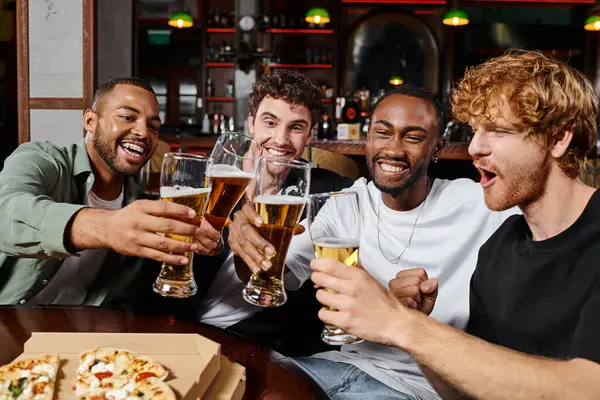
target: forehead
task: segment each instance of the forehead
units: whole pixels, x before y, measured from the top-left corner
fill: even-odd
[[[154,113],[158,113],[158,103],[155,95],[152,93],[142,88],[131,85],[118,85],[101,100],[101,107],[105,109],[117,109],[126,105],[137,109],[142,112]]]
[[[282,121],[289,121],[302,119],[310,123],[311,121],[311,114],[307,107],[303,105],[292,104],[282,99],[277,99],[267,95],[261,102],[257,111],[257,117],[259,117],[266,112],[273,114]]]
[[[471,117],[468,122],[472,129],[476,131],[481,130],[487,131],[495,129],[517,130],[522,127],[522,122],[514,113],[507,98],[504,94],[500,95],[487,101],[488,106],[481,114]]]
[[[436,112],[433,106],[426,100],[415,97],[404,95],[392,95],[382,101],[373,113],[372,121],[385,120],[400,127],[412,125],[423,126],[427,128],[434,128],[436,125]]]

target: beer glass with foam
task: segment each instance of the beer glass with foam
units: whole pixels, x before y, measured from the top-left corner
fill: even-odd
[[[212,159],[197,155],[181,153],[166,153],[163,158],[160,180],[160,191],[161,201],[168,201],[184,205],[195,210],[198,218],[202,218],[205,213],[211,188],[209,173],[212,167]],[[189,261],[187,265],[177,265],[163,264],[160,273],[153,286],[155,292],[166,297],[185,298],[197,293],[197,285],[193,276],[193,251],[183,254]],[[193,242],[195,238],[169,234],[164,234],[168,237],[185,242]]]
[[[217,230],[222,232],[224,226],[230,214],[244,193],[250,182],[254,177],[262,149],[259,144],[249,136],[239,133],[231,132],[222,134],[217,141],[210,156],[213,160],[213,167],[209,175],[211,180],[212,190],[209,197],[209,201],[205,217],[208,222]],[[217,254],[219,250],[215,250],[212,255]]]
[[[253,274],[243,291],[243,299],[254,305],[264,307],[275,307],[283,305],[287,298],[284,287],[283,277],[287,252],[296,228],[301,218],[309,194],[311,165],[307,162],[278,157],[261,158],[257,175],[253,199],[256,211],[264,221],[259,231],[263,238],[272,244],[275,250],[275,254],[270,260],[273,266],[268,270]],[[235,257],[235,264],[244,263],[241,258]]]
[[[310,195],[308,201],[306,222],[315,253],[316,258],[324,258],[336,260],[350,267],[358,267],[358,260],[361,218],[357,193],[352,191],[343,191]],[[330,345],[341,345],[363,341],[357,337],[333,325],[326,324],[321,334],[321,340]]]

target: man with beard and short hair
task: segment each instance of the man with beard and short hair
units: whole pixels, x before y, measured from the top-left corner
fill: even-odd
[[[485,205],[481,186],[469,179],[445,180],[428,178],[427,173],[429,162],[437,160],[444,146],[443,132],[444,120],[441,106],[434,96],[419,88],[406,85],[389,92],[377,102],[372,112],[366,147],[366,159],[373,180],[369,183],[362,177],[350,189],[359,194],[360,216],[349,210],[337,210],[331,214],[344,215],[343,220],[337,220],[322,211],[316,219],[337,237],[344,237],[344,230],[353,231],[353,221],[361,219],[359,260],[365,271],[397,296],[403,293],[407,276],[410,281],[421,280],[419,302],[412,305],[425,313],[430,313],[439,280],[441,287],[438,306],[431,316],[441,322],[463,329],[467,323],[469,306],[468,289],[469,279],[475,267],[479,248],[513,210],[505,213],[491,212]],[[395,399],[437,398],[437,394],[424,377],[415,360],[400,350],[370,342],[342,345],[341,351],[332,351],[297,360],[327,392],[332,399]],[[310,280],[310,262],[315,257],[308,231],[292,239],[286,263],[298,282]],[[244,243],[231,244],[232,249],[254,247],[262,254],[268,244],[248,228],[250,222],[245,222],[243,233]],[[253,259],[255,265],[262,265],[262,259]],[[242,230],[241,223],[234,223],[231,229],[237,226]],[[248,211],[248,221],[254,216]],[[247,258],[248,252],[239,254]]]
[[[480,249],[477,266],[470,283],[470,316],[466,334],[407,308],[402,303],[422,301],[417,297],[419,281],[403,280],[406,289],[402,302],[393,297],[377,282],[361,271],[349,271],[343,265],[325,260],[314,262],[313,282],[339,290],[339,295],[319,291],[318,297],[322,304],[338,308],[340,312],[320,311],[320,318],[363,337],[404,350],[414,357],[443,398],[512,399],[600,399],[600,265],[600,193],[581,181],[587,156],[592,149],[597,135],[597,98],[590,81],[566,63],[539,52],[513,52],[468,69],[453,95],[452,104],[455,117],[471,124],[475,133],[469,149],[480,172],[485,202],[490,209],[504,210],[517,205],[524,214],[510,217]],[[438,300],[433,313],[445,305]],[[429,307],[434,307],[435,299],[430,299]]]
[[[95,94],[92,108],[85,111],[82,122],[87,136],[79,143],[64,147],[47,142],[34,142],[23,144],[6,160],[0,178],[0,304],[37,304],[98,305],[111,301],[131,282],[139,270],[142,261],[137,256],[183,265],[187,263],[186,258],[175,254],[198,250],[198,245],[166,238],[156,232],[170,232],[185,236],[195,236],[200,230],[193,222],[194,210],[172,203],[137,199],[141,195],[132,178],[151,157],[156,147],[160,123],[157,99],[151,87],[138,78],[114,78],[102,83]]]

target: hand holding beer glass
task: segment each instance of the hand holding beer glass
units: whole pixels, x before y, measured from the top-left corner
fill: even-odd
[[[261,159],[254,193],[254,201],[256,212],[265,221],[258,229],[262,237],[274,247],[275,253],[270,260],[272,265],[267,271],[262,271],[252,275],[243,292],[243,298],[251,304],[263,307],[275,307],[283,305],[287,299],[284,287],[283,278],[286,256],[290,243],[303,212],[309,192],[310,182],[310,164],[302,161],[291,160],[287,158],[272,157]],[[235,257],[235,264],[242,263],[248,268],[240,257]]]
[[[262,150],[259,144],[250,137],[240,133],[223,133],[217,141],[210,156],[213,160],[213,167],[210,173],[212,189],[207,210],[204,216],[214,229],[222,233],[223,229],[230,214],[244,193],[250,181],[254,178],[260,155]],[[214,249],[209,255],[219,254],[220,249]]]
[[[336,260],[350,267],[358,267],[358,257],[361,219],[357,193],[349,191],[309,195],[307,218],[307,223],[316,258],[324,258]],[[361,342],[361,339],[333,325],[326,324],[321,334],[321,340],[325,343],[331,345],[340,345]],[[329,288],[324,289],[331,292]]]
[[[163,160],[160,179],[160,189],[161,201],[175,202],[193,209],[197,214],[197,218],[201,218],[207,207],[211,186],[208,175],[212,167],[212,160],[206,157],[182,153],[165,153]],[[166,263],[162,265],[160,273],[153,286],[155,292],[163,296],[181,298],[192,296],[197,292],[197,286],[193,276],[193,252],[183,254],[189,261],[187,265],[171,265]],[[191,244],[196,238],[169,234],[165,236]]]

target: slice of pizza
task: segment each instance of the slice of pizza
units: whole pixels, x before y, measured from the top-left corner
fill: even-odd
[[[80,363],[77,372],[77,380],[75,388],[77,398],[82,399],[87,399],[105,393],[106,389],[117,389],[124,386],[128,367],[136,358],[135,354],[131,351],[111,348],[98,348],[80,353]]]
[[[176,400],[176,395],[168,384],[158,378],[149,377],[141,380],[135,384],[135,387],[131,395],[132,397],[136,397],[140,399],[165,400]]]
[[[167,369],[149,357],[139,357],[134,353],[128,350],[106,349],[100,348],[80,353],[80,365],[78,369],[77,383],[75,388],[77,398],[82,400],[123,399],[131,396],[136,385],[148,379],[164,380],[168,375]]]
[[[55,355],[43,355],[43,356],[16,361],[10,364],[0,367],[0,399],[15,400],[23,400],[27,399],[42,400],[52,400],[54,396],[54,392],[59,365],[59,358]]]

